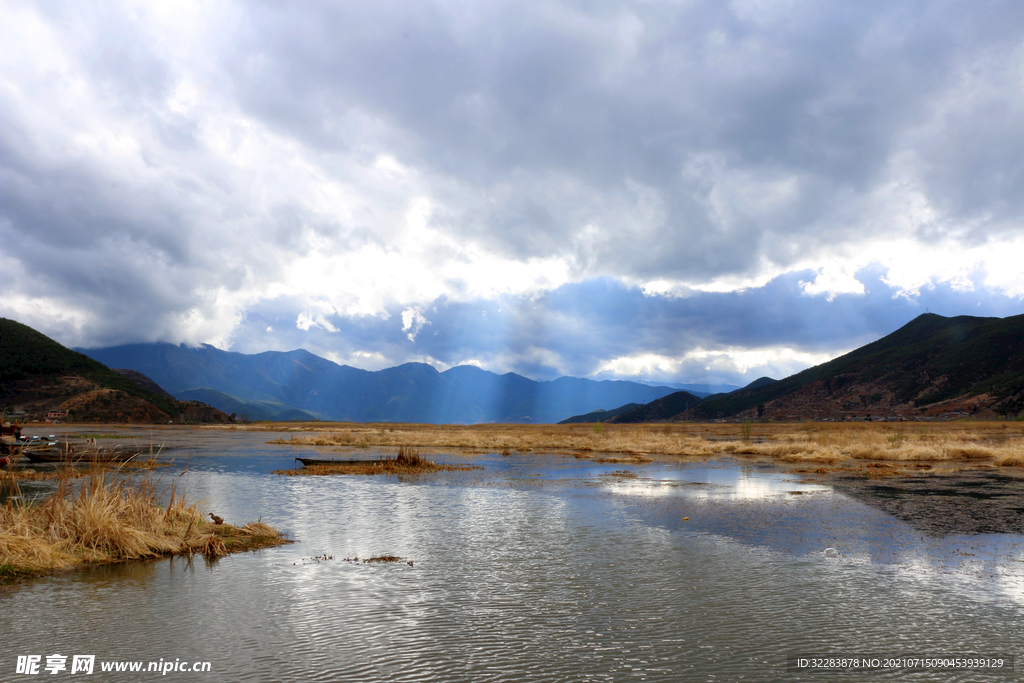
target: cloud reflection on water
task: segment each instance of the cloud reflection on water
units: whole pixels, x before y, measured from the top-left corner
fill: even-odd
[[[791,476],[774,473],[759,472],[745,468],[729,468],[687,469],[676,472],[661,471],[650,477],[641,475],[636,478],[610,476],[602,487],[610,493],[634,496],[676,496],[701,499],[742,500],[756,500],[788,495],[793,491],[804,493],[831,493],[832,487],[820,484],[812,484],[795,481]]]

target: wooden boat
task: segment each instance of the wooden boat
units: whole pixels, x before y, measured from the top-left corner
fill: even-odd
[[[11,437],[0,437],[0,456],[14,456],[21,452],[25,445],[24,443]]]
[[[41,449],[25,448],[21,453],[30,461],[36,463],[72,463],[81,462],[85,463],[100,462],[104,463],[115,462],[126,462],[141,454],[137,451],[113,449],[77,449],[73,446],[63,447],[57,446],[47,449]]]
[[[337,459],[324,459],[302,458],[294,458],[305,466],[322,465],[362,465],[379,462],[379,459],[375,460],[371,459],[351,459],[347,460]]]
[[[23,447],[13,436],[0,436],[0,468],[11,466],[17,459],[18,455],[23,451]]]

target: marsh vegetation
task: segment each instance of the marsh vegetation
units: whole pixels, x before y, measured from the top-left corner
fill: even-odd
[[[599,432],[590,425],[504,425],[354,424],[348,423],[264,424],[255,428],[291,432],[287,437],[275,439],[269,443],[305,446],[384,449],[401,448],[495,452],[565,452],[579,458],[640,458],[655,455],[711,457],[717,455],[762,458],[785,462],[808,462],[830,464],[876,461],[894,463],[920,463],[966,461],[1005,467],[1024,467],[1024,426],[1014,422],[926,423],[745,423],[604,424]]]
[[[236,526],[208,522],[197,505],[189,502],[172,484],[164,486],[148,472],[138,477],[122,467],[93,467],[86,472],[84,481],[75,481],[80,472],[70,467],[64,467],[56,472],[56,488],[42,500],[29,501],[22,495],[17,472],[9,473],[3,481],[8,499],[0,508],[0,580],[87,565],[179,555],[201,554],[210,559],[245,550],[250,550],[289,542],[269,526],[260,522]]]

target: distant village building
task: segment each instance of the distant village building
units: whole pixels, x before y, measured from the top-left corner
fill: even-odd
[[[55,421],[59,420],[64,419],[68,416],[69,412],[68,410],[52,410],[47,412],[46,421]]]

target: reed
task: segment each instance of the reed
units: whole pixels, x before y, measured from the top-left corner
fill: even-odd
[[[752,420],[746,419],[740,424],[741,436],[741,440],[745,443],[750,443],[752,436],[753,429]]]
[[[430,467],[435,464],[424,457],[415,449],[404,446],[400,446],[397,453],[393,459],[385,459],[384,462],[391,463],[399,467],[416,468]]]
[[[73,468],[64,468],[58,476],[55,490],[43,500],[29,503],[22,500],[16,479],[11,482],[12,494],[0,508],[0,575],[7,578],[73,568],[79,566],[183,554],[190,556],[197,553],[213,559],[227,553],[287,543],[276,531],[264,524],[249,524],[242,527],[209,524],[195,504],[189,503],[176,489],[174,484],[164,487],[148,473],[140,477],[130,477],[121,469],[93,470],[76,486]]]

